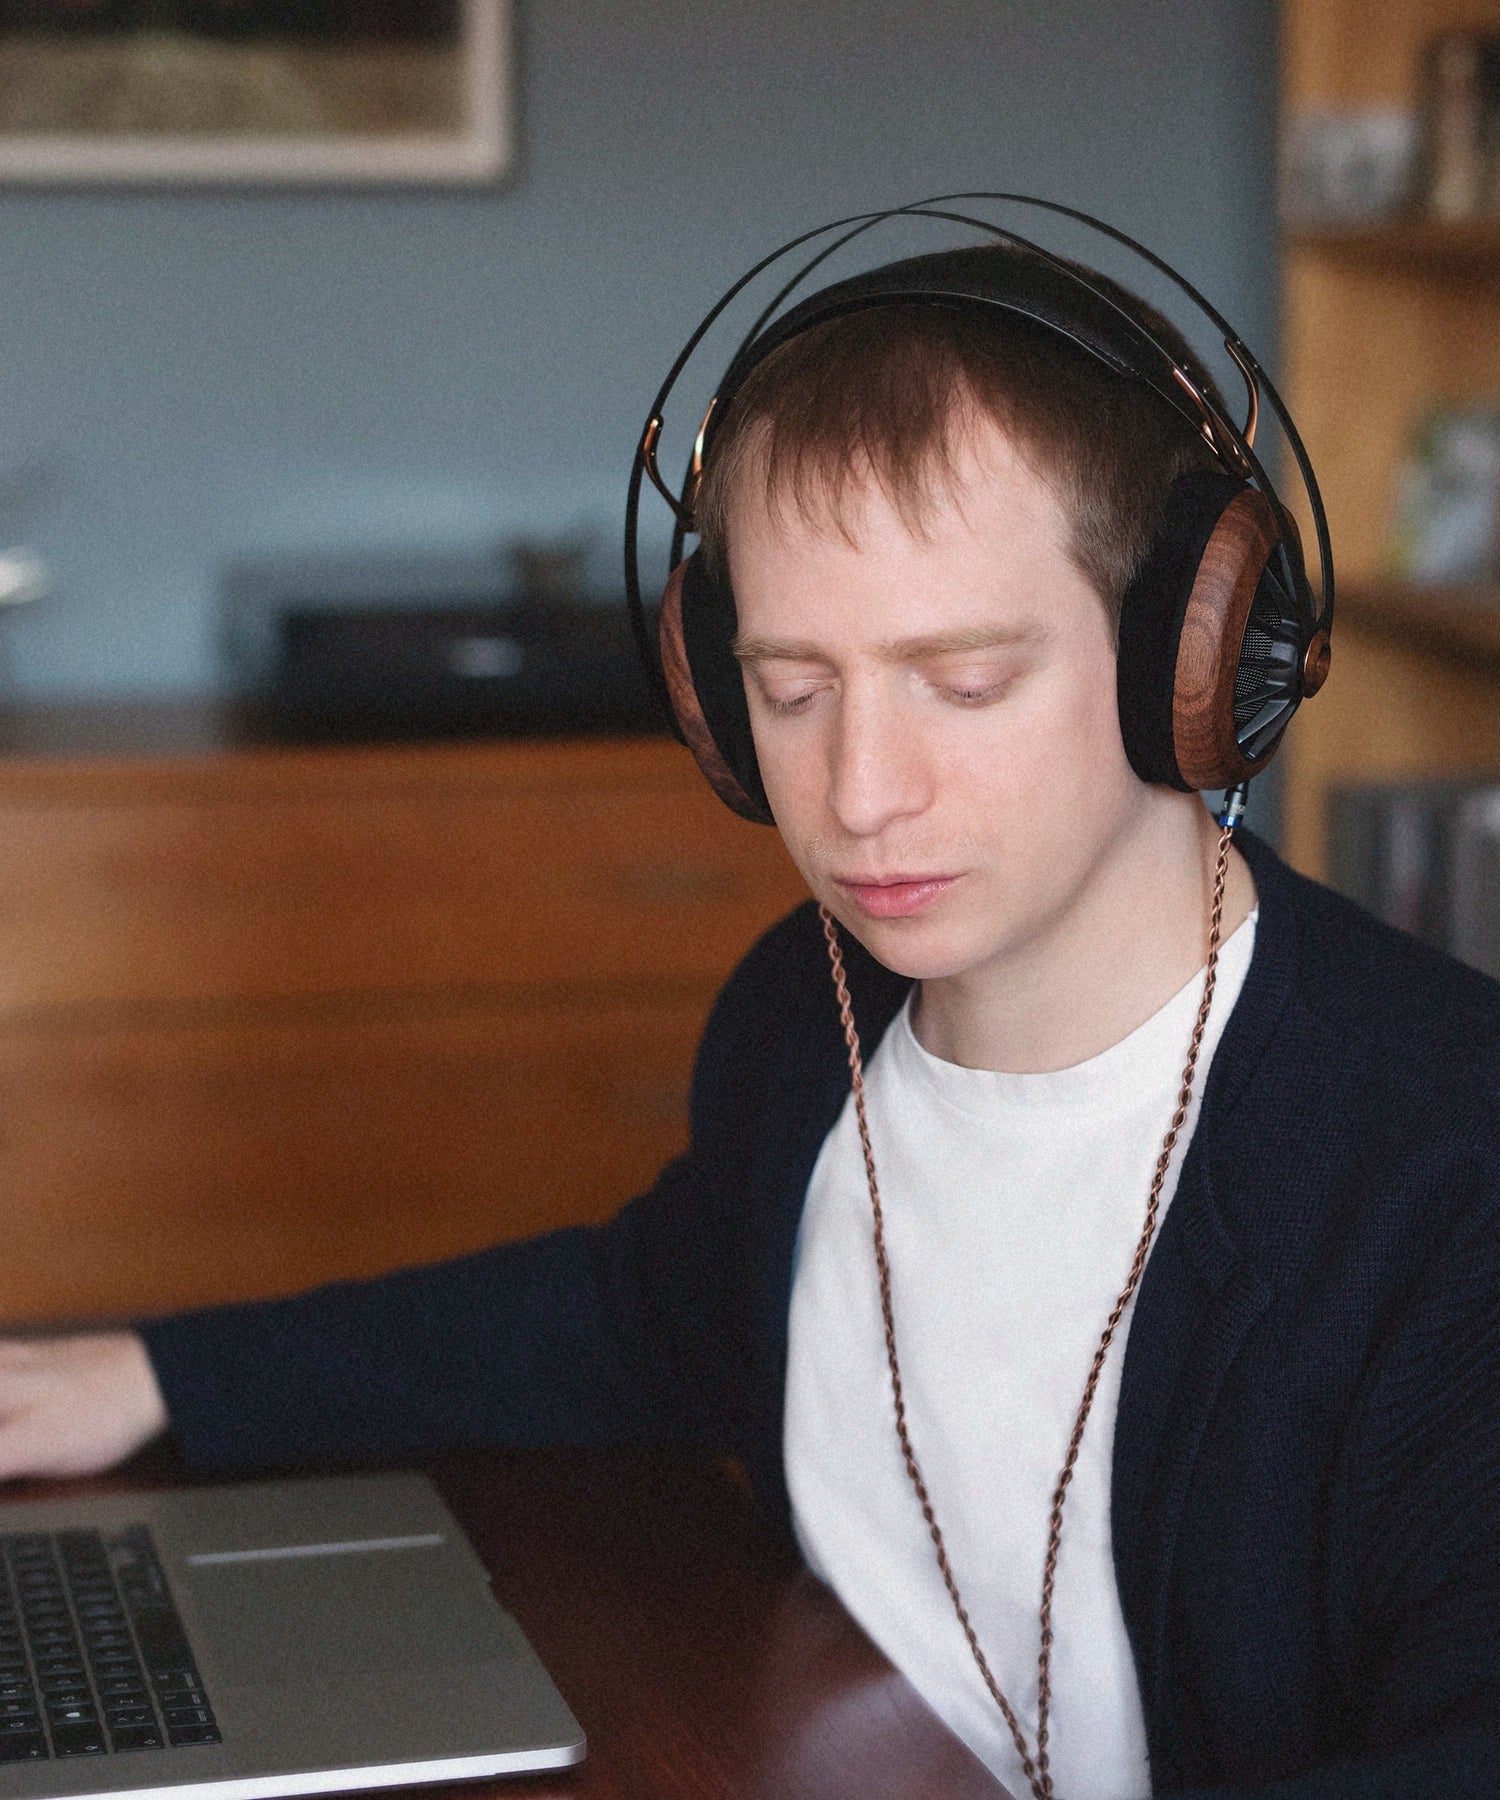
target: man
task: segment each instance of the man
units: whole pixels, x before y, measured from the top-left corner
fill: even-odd
[[[871,1248],[872,1190],[819,917],[804,907],[755,947],[716,1003],[695,1070],[691,1149],[612,1224],[289,1300],[162,1321],[133,1333],[6,1347],[0,1359],[0,1475],[98,1468],[170,1424],[188,1457],[212,1466],[410,1451],[456,1442],[667,1440],[740,1456],[763,1502],[922,1692],[1017,1792],[1055,1790],[1065,1800],[1218,1790],[1292,1797],[1500,1792],[1500,992],[1293,875],[1252,839],[1225,859],[1198,798],[1140,778],[1126,755],[1116,694],[1118,614],[1178,488],[1216,459],[1171,407],[1039,325],[942,307],[889,305],[815,323],[759,363],[718,425],[695,504],[705,566],[728,579],[757,770],[775,821],[843,950],[885,1227]],[[1038,1635],[1053,1637],[1045,1761]]]

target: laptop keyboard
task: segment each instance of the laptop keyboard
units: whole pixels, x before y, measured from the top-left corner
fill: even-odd
[[[221,1738],[149,1532],[139,1525],[111,1535],[82,1529],[48,1534],[0,1534],[0,1763],[215,1743]]]

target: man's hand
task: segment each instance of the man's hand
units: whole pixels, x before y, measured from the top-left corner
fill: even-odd
[[[142,1339],[133,1332],[119,1331],[63,1337],[0,1341],[0,1481],[22,1476],[59,1477],[92,1473],[118,1463],[167,1427],[167,1410]]]

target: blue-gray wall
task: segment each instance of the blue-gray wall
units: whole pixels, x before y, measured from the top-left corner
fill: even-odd
[[[509,534],[600,528],[599,580],[609,583],[628,455],[655,381],[691,324],[728,278],[780,237],[832,214],[951,188],[1011,185],[1098,210],[1180,261],[1259,347],[1274,334],[1272,0],[530,0],[520,18],[521,159],[506,192],[351,194],[12,194],[0,199],[0,477],[35,458],[55,459],[54,480],[18,517],[0,515],[0,544],[23,537],[52,564],[55,592],[5,619],[16,688],[28,694],[199,689],[215,683],[214,596],[221,561],[244,550],[341,546],[472,550]]]

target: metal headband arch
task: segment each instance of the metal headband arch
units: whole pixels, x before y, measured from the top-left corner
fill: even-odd
[[[689,505],[667,489],[656,468],[656,451],[666,402],[700,343],[721,315],[758,276],[801,247],[834,232],[842,234],[813,254],[765,305],[742,338],[725,372],[738,384],[756,361],[751,353],[760,337],[771,333],[778,310],[821,264],[854,239],[892,219],[922,217],[968,226],[1002,242],[1025,247],[1119,317],[1133,339],[1156,352],[1183,392],[1135,373],[1202,433],[1225,465],[1238,464],[1269,502],[1282,528],[1277,552],[1289,594],[1299,591],[1287,545],[1295,529],[1252,444],[1258,397],[1263,395],[1291,449],[1311,509],[1318,545],[1321,600],[1314,629],[1328,631],[1334,614],[1334,581],[1326,515],[1314,472],[1299,434],[1273,383],[1228,321],[1183,275],[1139,241],[1094,216],[1064,204],[1017,193],[976,191],[941,195],[900,207],[847,216],[801,233],[751,266],[717,301],[688,338],[661,384],[639,439],[628,485],[624,547],[627,600],[637,644],[674,735],[681,735],[651,641],[642,598],[639,562],[639,514],[642,478],[650,477],[675,515],[670,561],[675,567],[692,520]],[[1171,349],[1088,273],[1050,249],[984,218],[949,209],[949,203],[975,201],[1020,205],[1072,220],[1120,244],[1168,279],[1222,334],[1225,348],[1246,382],[1250,409],[1245,432],[1191,381]],[[1068,336],[1096,360],[1104,360],[1097,348],[1048,319],[1038,321]],[[1002,300],[972,292],[945,296],[974,305],[1005,306]],[[689,486],[702,449],[704,434],[701,430],[683,487]],[[706,416],[704,428],[725,390],[722,381]]]

